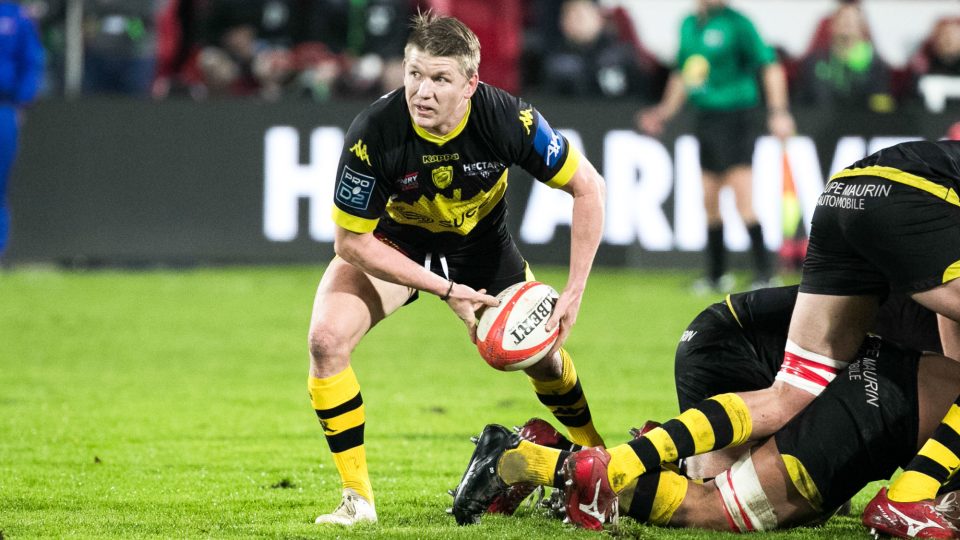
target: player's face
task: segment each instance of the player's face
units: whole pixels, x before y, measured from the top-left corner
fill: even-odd
[[[415,47],[410,47],[407,52],[404,62],[404,86],[409,112],[413,120],[418,126],[435,135],[443,136],[450,132],[458,125],[466,111],[468,101],[476,89],[479,77],[475,74],[469,78],[463,73],[457,60],[451,57],[433,56]]]

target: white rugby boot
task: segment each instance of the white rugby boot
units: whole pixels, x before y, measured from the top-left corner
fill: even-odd
[[[349,526],[364,522],[373,523],[377,523],[377,515],[374,505],[352,489],[345,487],[340,504],[332,513],[322,515],[316,518],[315,524],[335,524]]]

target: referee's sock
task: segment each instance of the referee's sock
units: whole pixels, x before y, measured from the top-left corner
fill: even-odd
[[[619,493],[634,479],[648,471],[657,470],[661,464],[731,446],[736,446],[746,442],[752,431],[752,422],[748,408],[741,396],[731,393],[712,397],[687,410],[637,439],[609,449],[611,459],[608,468],[608,476],[612,489]]]
[[[960,397],[951,407],[931,437],[921,448],[919,452],[905,468],[903,474],[896,479],[888,490],[888,499],[897,502],[912,502],[935,498],[941,485],[947,482],[960,466],[960,433]]]
[[[322,378],[308,377],[308,388],[312,405],[323,428],[326,439],[336,466],[341,478],[342,488],[351,488],[370,502],[374,501],[367,465],[364,443],[365,412],[358,381],[352,368],[348,366],[345,370],[330,377]]]
[[[760,223],[754,223],[747,226],[747,230],[751,243],[751,250],[754,261],[756,277],[757,280],[768,280],[771,276],[771,272],[768,252],[764,243],[762,229]]]
[[[716,284],[726,271],[726,252],[724,242],[724,224],[722,222],[708,225],[707,234],[707,277]]]
[[[564,348],[560,348],[559,352],[562,362],[562,373],[559,379],[544,381],[529,378],[540,402],[547,407],[560,423],[565,426],[573,442],[585,447],[604,446],[603,440],[594,427],[589,407],[570,355]]]

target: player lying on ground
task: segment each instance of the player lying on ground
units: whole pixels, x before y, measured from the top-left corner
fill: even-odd
[[[924,356],[873,336],[864,343],[859,360],[810,408],[711,483],[696,484],[670,470],[663,469],[624,481],[628,486],[619,493],[620,505],[630,517],[656,524],[740,530],[755,530],[792,526],[821,520],[870,481],[887,477],[916,451],[916,437],[928,435],[950,403],[949,398],[930,398],[957,383],[960,366],[935,354]],[[603,453],[594,449],[574,454],[531,444],[499,427],[491,426],[486,429],[455,496],[454,512],[460,524],[476,521],[494,498],[500,498],[527,482],[562,487],[565,480],[573,482],[566,492],[568,515],[573,522],[598,529],[615,511],[613,491],[598,489],[606,483]],[[775,338],[785,332],[797,288],[787,287],[734,296],[701,312],[684,334],[677,356],[678,375],[686,371],[697,383],[678,387],[681,404],[698,391],[707,392],[733,379],[736,385],[762,384],[777,371],[777,365],[765,366],[782,342]],[[923,320],[908,304],[891,303],[889,322],[904,316],[903,322]],[[728,365],[731,369],[710,371],[698,361],[707,350],[715,353],[715,365]],[[921,326],[905,337],[928,342],[937,339]],[[497,475],[484,474],[495,463]],[[849,433],[862,433],[863,439],[850,438]],[[554,443],[541,436],[537,442]],[[727,519],[728,507],[736,509]]]
[[[810,241],[782,365],[772,386],[759,391],[724,394],[695,407],[636,441],[610,448],[609,480],[616,491],[625,488],[623,481],[660,468],[662,463],[772,435],[815,398],[853,359],[867,331],[873,326],[880,300],[892,290],[908,294],[916,301],[937,313],[944,354],[960,360],[960,149],[960,142],[944,141],[934,142],[916,141],[885,148],[834,175],[826,187],[813,214]],[[915,522],[935,522],[943,537],[953,537],[953,526],[936,511],[933,497],[960,466],[960,412],[960,397],[953,393],[958,407],[942,419],[941,425],[887,491],[880,492],[863,512],[864,525],[900,537],[912,537]],[[736,436],[722,437],[715,431],[729,425]]]

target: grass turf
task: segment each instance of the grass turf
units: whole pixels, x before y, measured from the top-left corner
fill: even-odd
[[[443,509],[451,502],[445,491],[457,483],[473,448],[468,439],[487,423],[518,424],[533,416],[551,417],[535,398],[524,375],[494,372],[478,358],[461,324],[436,298],[426,296],[374,328],[355,353],[353,363],[360,381],[367,412],[366,443],[381,523],[352,529],[313,526],[312,518],[335,507],[339,499],[339,480],[306,393],[306,334],[313,294],[323,268],[285,267],[128,272],[61,272],[49,270],[19,270],[0,274],[0,538],[183,538],[206,537],[281,538],[350,537],[435,538],[597,538],[596,533],[575,530],[524,508],[513,518],[486,516],[480,526],[459,529]],[[686,292],[693,273],[595,270],[569,345],[599,429],[610,444],[627,440],[627,429],[649,418],[664,419],[676,413],[672,365],[675,342],[692,317],[714,299]],[[856,518],[842,517],[822,528],[773,533],[775,537],[805,538],[866,537]],[[717,532],[659,530],[626,521],[613,536],[652,538],[714,538]],[[539,269],[538,277],[560,289],[566,276],[557,269]],[[857,513],[874,492],[867,489],[854,500]]]

